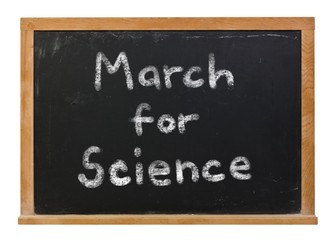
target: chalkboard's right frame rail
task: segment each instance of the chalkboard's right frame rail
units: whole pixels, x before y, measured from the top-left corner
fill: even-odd
[[[314,17],[283,18],[274,17],[272,18],[21,18],[21,25],[21,215],[18,220],[19,224],[317,224],[318,219],[315,215],[315,193],[314,130],[314,24]],[[302,78],[302,132],[302,192],[301,197],[302,201],[300,214],[272,215],[181,215],[177,214],[167,215],[86,215],[39,215],[34,213],[34,196],[33,181],[34,177],[33,166],[33,35],[36,30],[73,30],[193,30],[300,30],[302,35],[302,70],[301,74]]]

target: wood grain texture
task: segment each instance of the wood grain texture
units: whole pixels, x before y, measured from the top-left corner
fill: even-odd
[[[303,18],[21,18],[21,29],[24,30],[307,30],[314,30],[314,18],[308,18]]]
[[[303,215],[299,214],[295,215],[291,214],[292,215],[182,215],[175,214],[171,215],[44,215],[22,216],[18,219],[20,224],[317,224],[317,218],[312,215]]]
[[[19,219],[19,224],[317,224],[317,219],[315,215],[314,174],[314,18],[152,18],[86,18],[82,19],[62,18],[22,18],[21,23],[21,215]],[[34,211],[33,166],[33,58],[33,36],[34,30],[302,30],[302,205],[301,214],[275,215],[144,215],[35,215]]]
[[[302,31],[302,214],[315,214],[315,192],[314,155],[314,85],[314,31],[310,30]]]
[[[21,214],[34,214],[33,187],[33,31],[21,31],[21,131],[20,129],[21,135]]]

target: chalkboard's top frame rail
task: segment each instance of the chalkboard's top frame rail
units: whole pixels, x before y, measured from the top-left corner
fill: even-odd
[[[19,219],[19,224],[317,224],[318,220],[316,216],[312,215],[296,214],[268,215],[204,215],[194,214],[190,215],[184,214],[166,215],[162,214],[152,215],[139,215],[124,214],[120,215],[22,215]]]
[[[315,26],[315,21],[314,17],[241,17],[213,18],[208,18],[21,18],[21,30],[56,30],[60,31],[101,30],[314,30]]]

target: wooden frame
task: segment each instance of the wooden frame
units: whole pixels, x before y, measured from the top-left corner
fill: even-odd
[[[18,220],[19,224],[317,224],[317,218],[315,214],[314,158],[314,18],[153,18],[31,18],[22,18],[21,23],[21,215]],[[58,215],[36,215],[34,211],[34,188],[33,181],[34,177],[33,166],[34,159],[33,152],[33,50],[33,38],[35,30],[300,30],[302,34],[302,125],[302,205],[300,214],[272,215],[188,215],[184,214],[176,215]]]

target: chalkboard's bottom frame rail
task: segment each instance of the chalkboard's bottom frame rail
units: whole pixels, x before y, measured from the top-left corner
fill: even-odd
[[[163,215],[159,214],[155,215],[133,215],[124,214],[120,215],[23,215],[19,217],[18,222],[20,224],[317,224],[319,219],[314,215],[295,214],[273,215],[194,215],[183,214]]]

